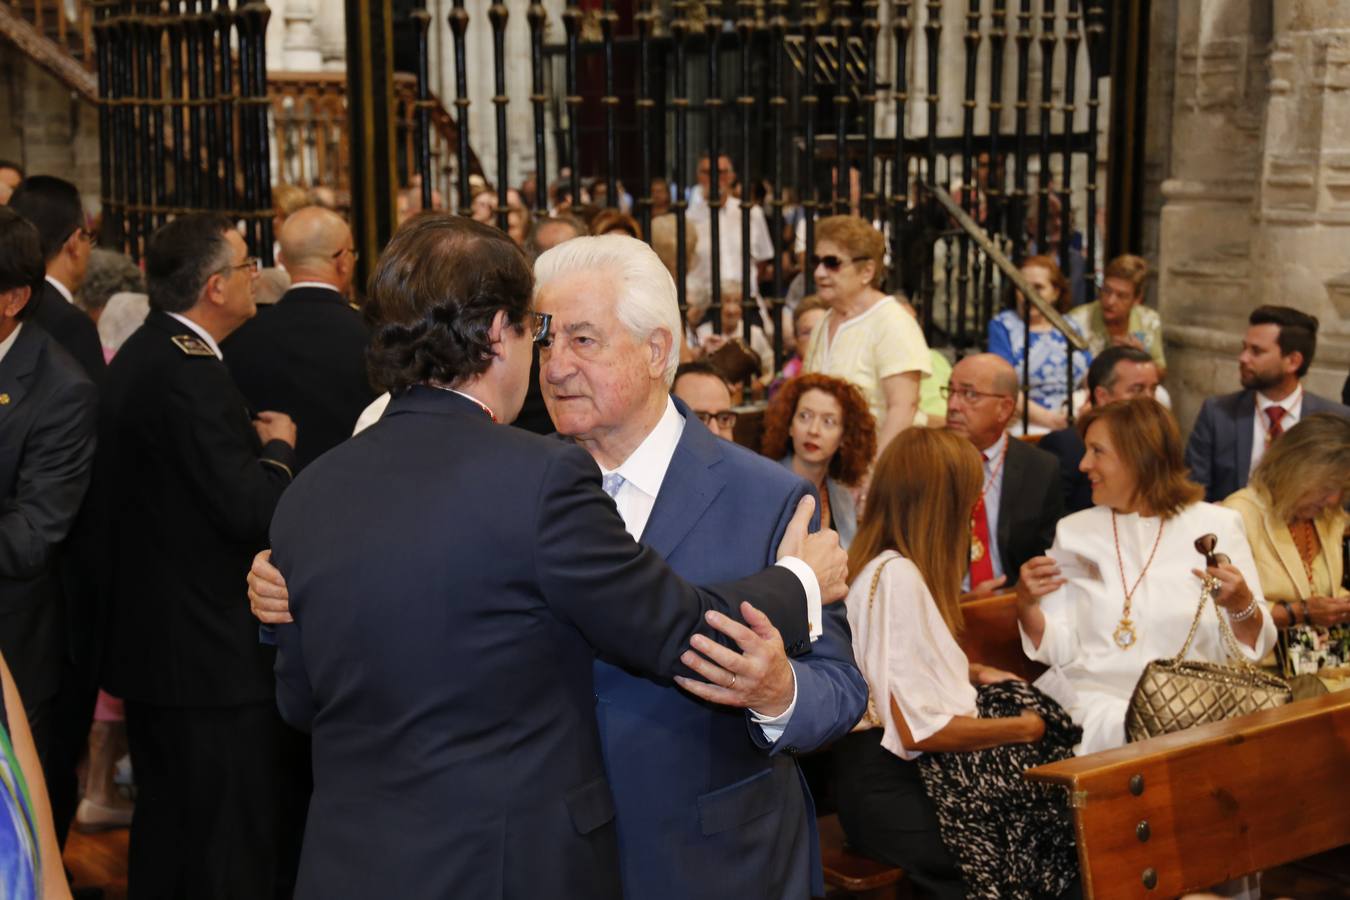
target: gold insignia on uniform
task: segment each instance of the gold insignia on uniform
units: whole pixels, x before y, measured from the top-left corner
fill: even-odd
[[[0,393],[0,406],[7,405],[11,402],[10,397],[8,393]]]
[[[174,335],[172,339],[173,344],[187,356],[196,356],[215,357],[215,353],[204,341],[197,337],[186,335]]]

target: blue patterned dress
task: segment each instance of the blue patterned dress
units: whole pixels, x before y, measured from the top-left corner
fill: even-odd
[[[1052,327],[1051,331],[1031,332],[1030,377],[1030,397],[1036,404],[1058,413],[1065,408],[1068,399],[1067,372],[1069,346],[1064,336]],[[1015,310],[1005,310],[990,320],[988,328],[988,350],[1007,360],[1016,370],[1020,381],[1022,376],[1025,330],[1024,322]],[[1089,352],[1073,351],[1073,374],[1075,388],[1082,385],[1092,358]],[[1070,325],[1081,332],[1071,320]]]
[[[3,700],[0,695],[0,900],[33,900],[39,895],[40,871],[36,826],[31,800],[11,742]]]

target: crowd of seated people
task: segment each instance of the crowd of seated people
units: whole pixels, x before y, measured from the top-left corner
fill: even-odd
[[[815,498],[817,518],[849,552],[848,628],[827,627],[832,675],[792,662],[796,726],[824,717],[808,737],[775,747],[773,718],[751,709],[724,730],[738,761],[771,759],[831,743],[834,790],[843,827],[855,850],[904,868],[918,888],[934,896],[1073,895],[1077,881],[1064,807],[1018,794],[1022,768],[1124,744],[1124,706],[1146,662],[1179,650],[1205,578],[1214,579],[1215,609],[1196,632],[1196,656],[1224,660],[1215,615],[1226,616],[1246,656],[1318,690],[1350,687],[1350,604],[1342,561],[1350,471],[1350,410],[1303,388],[1316,349],[1317,319],[1284,306],[1253,310],[1238,360],[1241,391],[1207,400],[1186,442],[1170,410],[1152,399],[1165,375],[1159,320],[1142,302],[1148,266],[1135,256],[1111,261],[1096,301],[1067,311],[1092,349],[1072,358],[1088,399],[1071,425],[1066,341],[1019,297],[990,323],[990,352],[965,355],[943,372],[904,296],[886,294],[883,233],[855,215],[819,219],[810,258],[818,294],[801,299],[775,352],[772,319],[742,294],[738,265],[723,266],[718,308],[695,276],[682,309],[663,309],[659,326],[615,312],[613,329],[669,331],[656,369],[629,353],[618,366],[565,321],[585,317],[554,295],[553,347],[542,324],[518,424],[551,433],[558,411],[592,402],[607,429],[650,407],[674,415],[669,472],[702,465],[712,480],[679,494],[681,505],[716,496],[717,464]],[[371,320],[357,311],[356,248],[348,223],[313,191],[277,190],[276,258],[286,283],[272,308],[254,314],[261,272],[228,219],[182,216],[151,240],[143,270],[118,253],[93,252],[90,224],[65,182],[40,176],[19,184],[0,226],[0,403],[34,419],[5,433],[7,510],[23,510],[28,568],[0,571],[0,597],[21,597],[0,636],[6,690],[0,712],[0,797],[24,832],[4,877],[60,881],[59,847],[69,826],[121,827],[132,814],[112,779],[124,729],[139,786],[132,881],[205,896],[224,883],[284,895],[296,885],[312,772],[309,739],[276,717],[270,628],[292,624],[242,597],[241,580],[290,482],[361,428],[407,413],[404,390],[368,378]],[[507,238],[493,251],[524,265],[582,236],[643,249],[644,283],[696,272],[711,235],[705,226],[689,228],[680,266],[675,216],[653,204],[649,236],[623,201],[606,207],[607,181],[587,178],[585,203],[569,205],[562,180],[549,185],[559,204],[534,213],[526,186],[508,191]],[[962,605],[1012,590],[1024,656],[1049,668],[1033,686],[965,655]],[[691,801],[689,830],[745,827],[764,803],[787,797],[807,815],[796,772],[766,763],[774,788],[732,801]],[[648,472],[593,457],[603,473],[632,475],[612,496],[637,536],[685,508],[660,495],[636,502]],[[78,566],[111,566],[110,556],[139,559],[208,612],[195,619],[122,566],[97,587],[78,579]],[[249,865],[225,872],[202,823],[178,826],[205,806],[216,809]],[[1059,310],[1070,293],[1052,257],[1032,256],[1021,267],[1033,287]],[[743,385],[720,367],[722,346],[739,342],[750,319],[748,354],[761,373]],[[482,182],[465,217],[498,230],[498,190]],[[870,699],[851,733],[841,712],[848,680]],[[12,385],[25,365],[49,401],[39,411]],[[752,515],[759,493],[712,502],[718,516]],[[1021,402],[1048,433],[1038,442],[1015,436]],[[762,431],[745,438],[746,399],[764,397]],[[591,258],[574,244],[569,266],[556,283],[581,278]],[[1205,534],[1230,561],[1209,566],[1193,546]],[[378,287],[389,298],[419,277],[414,267]],[[91,604],[106,602],[117,624],[101,634]],[[661,823],[652,819],[642,840],[659,857]],[[755,546],[740,570],[772,561],[772,549]],[[429,323],[416,341],[449,340],[448,329]],[[644,811],[631,794],[615,800],[631,820]],[[698,551],[708,572],[726,536]],[[56,597],[68,620],[27,599]],[[80,799],[75,764],[87,752],[88,774]],[[728,446],[740,436],[767,460]],[[790,508],[764,518],[780,532]],[[566,432],[593,450],[592,430]],[[634,688],[619,671],[613,699]],[[746,620],[740,639],[766,642]],[[440,215],[408,209],[411,224]]]

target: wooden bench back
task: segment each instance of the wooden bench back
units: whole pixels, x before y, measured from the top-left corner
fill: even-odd
[[[1173,897],[1350,843],[1350,692],[1342,692],[1029,770],[1028,779],[1065,786],[1070,795],[1086,898]]]
[[[1027,658],[1022,650],[1017,618],[1015,593],[1010,592],[983,599],[968,601],[961,605],[965,621],[965,629],[959,642],[971,662],[980,663],[1009,671],[1031,681],[1044,672],[1046,667]]]

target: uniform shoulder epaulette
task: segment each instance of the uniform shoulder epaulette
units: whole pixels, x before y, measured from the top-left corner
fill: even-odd
[[[186,356],[216,357],[214,351],[200,338],[193,336],[180,334],[172,337],[172,343]]]

